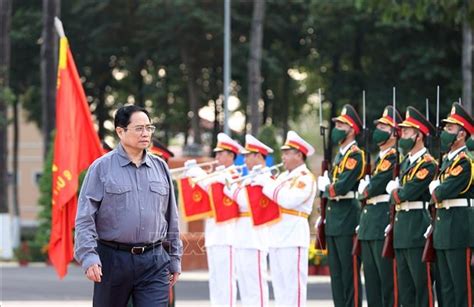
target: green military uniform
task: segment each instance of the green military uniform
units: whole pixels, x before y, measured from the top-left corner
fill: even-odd
[[[394,305],[393,260],[381,257],[385,238],[384,232],[385,228],[390,222],[389,196],[386,191],[386,185],[393,177],[394,166],[396,165],[397,154],[395,148],[389,148],[379,154],[374,166],[369,183],[359,198],[367,202],[361,213],[358,234],[361,245],[361,257],[364,269],[365,285],[367,301],[369,307],[376,307],[381,306],[390,307]],[[394,127],[393,116],[393,107],[389,106],[385,109],[382,117],[375,122],[382,123]],[[401,117],[396,111],[397,123],[401,123]]]
[[[390,203],[396,205],[396,211],[394,227],[394,245],[398,279],[399,300],[400,306],[428,306],[431,289],[432,285],[428,283],[427,272],[429,265],[422,262],[422,256],[425,243],[424,233],[430,224],[430,218],[427,208],[430,199],[429,186],[435,175],[437,167],[435,159],[428,153],[427,149],[423,148],[412,156],[407,155],[401,164],[400,173],[400,187],[391,192]],[[412,107],[408,107],[405,120],[400,126],[416,128],[426,136],[434,132],[434,128],[423,116],[419,111]]]
[[[434,247],[436,251],[436,262],[439,273],[441,291],[440,295],[443,302],[449,302],[449,306],[467,306],[472,305],[472,301],[468,303],[468,272],[470,272],[470,255],[471,237],[467,235],[474,226],[470,226],[470,216],[471,212],[470,203],[473,196],[472,192],[473,170],[473,161],[465,146],[445,154],[439,174],[439,185],[435,183],[435,187],[432,193],[432,199],[437,209],[434,230]],[[449,116],[444,122],[460,125],[469,133],[474,132],[472,120],[468,114],[459,104],[455,103]]]
[[[473,153],[474,151],[474,140],[472,134],[471,137],[466,142],[467,149],[470,153],[472,158],[473,157],[474,157]],[[470,225],[474,225],[474,197],[471,197],[471,205],[469,214],[470,220],[469,218],[469,223]],[[473,253],[474,245],[474,226],[470,228],[470,239],[471,255],[471,259],[473,258],[472,253]],[[472,265],[472,260],[471,263],[471,297],[473,297],[474,299],[474,271]],[[474,185],[471,185],[469,194],[474,195]],[[471,119],[472,121],[472,116]]]
[[[353,238],[355,234],[355,229],[358,224],[360,215],[360,203],[355,197],[359,181],[363,174],[365,160],[363,151],[354,143],[347,145],[343,152],[339,151],[333,162],[331,184],[326,187],[325,194],[329,199],[326,211],[326,234],[333,300],[336,307],[343,306],[354,306],[356,300],[359,307],[362,303],[360,275],[360,260],[351,254]],[[351,125],[356,132],[360,133],[361,122],[355,110],[349,104],[343,107],[341,115],[334,119]]]

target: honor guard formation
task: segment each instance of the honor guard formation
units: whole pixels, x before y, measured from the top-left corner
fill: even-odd
[[[471,250],[474,246],[473,159],[470,152],[474,149],[474,124],[472,116],[458,103],[454,103],[449,114],[434,125],[416,108],[408,106],[403,118],[396,106],[394,97],[393,105],[386,106],[374,123],[374,130],[370,134],[365,121],[365,100],[363,121],[353,106],[345,105],[338,116],[332,118],[333,126],[330,136],[320,117],[324,157],[318,178],[306,165],[307,158],[315,153],[315,148],[295,131],[288,132],[281,150],[280,164],[268,165],[268,158],[275,150],[251,134],[246,134],[244,147],[225,133],[218,133],[214,161],[199,164],[194,160],[188,160],[182,168],[170,170],[169,175],[177,181],[180,217],[188,221],[205,220],[205,247],[208,262],[210,303],[214,306],[236,306],[239,291],[242,306],[269,306],[269,283],[271,279],[275,306],[305,306],[307,298],[308,254],[310,247],[310,230],[309,217],[314,207],[320,214],[316,227],[316,251],[327,254],[329,264],[333,306],[362,306],[364,288],[367,306],[473,306],[472,295]],[[99,254],[118,263],[125,260],[110,252],[110,248],[127,249],[130,245],[114,243],[119,236],[128,236],[126,229],[108,232],[92,226],[90,215],[95,213],[96,197],[108,197],[107,173],[103,168],[117,158],[117,175],[129,167],[140,181],[141,167],[131,166],[119,146],[91,168],[99,174],[89,173],[80,200],[76,231],[76,256],[85,269],[90,265],[98,271],[90,271],[91,278],[101,279],[92,245],[99,235]],[[165,197],[171,204],[173,195],[163,160],[174,155],[155,140],[147,151],[151,158],[144,159],[145,171],[159,170],[156,187],[151,189],[150,197]],[[94,301],[108,302],[111,289],[105,284],[96,284]],[[173,243],[165,249],[171,252],[171,264],[180,257],[181,246]],[[134,142],[133,135],[127,136],[125,126],[118,124],[118,132],[124,142]],[[176,212],[170,211],[164,215],[173,226],[176,222]],[[161,245],[164,235],[144,246],[145,250],[153,245]],[[135,119],[151,129],[145,115]],[[243,155],[245,164],[235,165],[238,155]],[[111,196],[119,198],[121,191],[110,190]],[[138,272],[140,268],[128,264],[127,270]],[[131,291],[132,283],[121,286],[126,291]],[[331,160],[330,141],[336,155]],[[129,236],[142,236],[145,243],[146,232]],[[145,252],[132,247],[132,254]],[[181,271],[178,265],[170,273]],[[360,275],[365,274],[363,288]],[[356,139],[362,140],[360,147]]]

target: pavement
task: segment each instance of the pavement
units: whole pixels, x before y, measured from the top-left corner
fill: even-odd
[[[71,264],[67,275],[63,280],[59,280],[53,268],[41,263],[34,263],[22,268],[15,263],[0,263],[0,307],[41,307],[46,306],[50,307],[65,306],[78,307],[91,306],[93,284],[86,279],[80,267]],[[176,292],[176,306],[209,306],[208,281],[208,271],[193,271],[191,272],[183,272],[175,288]],[[331,292],[329,276],[309,276],[308,283],[308,297],[307,306],[333,306]],[[270,298],[273,299],[272,291],[270,282]],[[274,306],[273,300],[269,306]]]

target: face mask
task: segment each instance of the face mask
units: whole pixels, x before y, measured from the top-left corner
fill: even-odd
[[[346,137],[347,135],[347,131],[339,129],[334,127],[332,130],[331,135],[331,139],[333,144],[336,145],[340,144]]]
[[[376,128],[373,133],[373,139],[376,144],[380,144],[380,145],[386,142],[390,137],[391,133]]]
[[[399,141],[399,145],[402,150],[404,154],[408,154],[413,147],[414,147],[415,143],[415,139],[411,138],[401,138]]]
[[[466,145],[469,151],[474,151],[474,139],[470,138],[468,138],[467,142],[466,140]]]
[[[457,137],[457,133],[453,134],[443,130],[440,136],[441,144],[441,150],[444,152],[448,151],[456,139]]]

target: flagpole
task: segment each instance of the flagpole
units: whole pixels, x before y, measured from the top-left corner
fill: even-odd
[[[230,87],[230,77],[231,73],[230,58],[230,0],[225,0],[224,5],[224,86],[224,133],[229,134],[229,124],[228,126],[229,114],[228,106]]]

